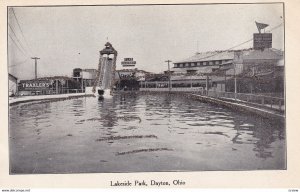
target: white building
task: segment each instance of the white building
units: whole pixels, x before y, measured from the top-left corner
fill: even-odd
[[[268,48],[261,50],[257,50],[250,48],[251,49],[218,51],[198,53],[191,57],[178,61],[174,62],[174,67],[170,70],[172,75],[171,76],[172,84],[179,80],[183,83],[191,84],[191,82],[201,84],[205,89],[208,84],[208,90],[227,91],[233,91],[232,84],[233,78],[235,77],[239,78],[240,83],[243,79],[244,84],[251,86],[251,77],[253,80],[253,76],[264,75],[274,73],[274,69],[279,61],[282,61],[283,57],[283,51],[272,48]],[[244,88],[241,83],[240,89],[242,92]],[[249,87],[248,90],[252,91],[253,87]]]
[[[9,96],[13,96],[17,94],[18,90],[18,86],[17,79],[18,81],[17,77],[14,76],[10,74],[8,74],[9,86]]]

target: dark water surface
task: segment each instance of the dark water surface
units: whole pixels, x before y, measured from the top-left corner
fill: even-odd
[[[270,169],[286,169],[286,159],[285,132],[284,125],[269,120],[251,116],[197,101],[178,96],[158,95],[136,95],[116,95],[112,98],[100,101],[95,98],[84,98],[47,103],[22,104],[10,107],[10,126],[9,130],[10,140],[10,170],[11,174],[36,173],[77,173],[100,172],[132,172],[155,171],[192,171],[215,170],[247,170]]]

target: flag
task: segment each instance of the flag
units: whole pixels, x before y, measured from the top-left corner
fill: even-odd
[[[255,21],[257,27],[260,34],[261,29],[263,29],[267,27],[268,26],[270,26],[268,24],[260,23],[259,23]]]

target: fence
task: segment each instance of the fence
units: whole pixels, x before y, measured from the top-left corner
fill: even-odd
[[[278,95],[277,93],[275,98],[275,96],[269,96],[269,94],[265,94],[261,95],[260,94],[240,93],[229,92],[213,91],[207,91],[202,88],[204,87],[173,87],[170,89],[166,86],[158,86],[153,83],[152,84],[152,85],[147,84],[146,88],[141,87],[140,90],[141,91],[167,92],[169,91],[172,92],[188,92],[200,95],[203,95],[211,97],[218,98],[225,100],[229,100],[257,106],[275,110],[282,112],[284,112],[285,108],[285,102],[284,98],[276,96]]]
[[[171,89],[163,87],[154,87],[152,88],[148,87],[146,88],[141,88],[138,90],[143,91],[148,91],[165,92],[169,92],[167,91],[176,92],[190,92],[194,93],[203,94],[203,88],[201,87],[175,87],[177,88],[172,87]]]
[[[204,95],[217,98],[225,99],[236,100],[234,101],[244,102],[248,104],[252,104],[265,107],[266,108],[278,110],[282,112],[285,110],[285,102],[284,98],[278,97],[269,96],[256,94],[240,93],[229,92],[209,91],[203,91],[202,95]]]
[[[190,80],[189,82],[187,81],[171,81],[171,88],[201,88],[205,87],[205,84]],[[168,88],[169,86],[169,82],[167,81],[142,81],[144,82],[140,82],[140,88]]]

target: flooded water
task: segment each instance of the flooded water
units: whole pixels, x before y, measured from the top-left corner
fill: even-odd
[[[165,94],[155,95],[130,95],[116,95],[111,99],[99,100],[95,98],[84,98],[47,103],[20,104],[10,108],[10,172],[14,174],[45,173],[137,172],[176,171],[242,170],[281,169],[286,169],[285,131],[284,125],[260,118],[247,115],[186,98],[177,96],[169,96]]]

